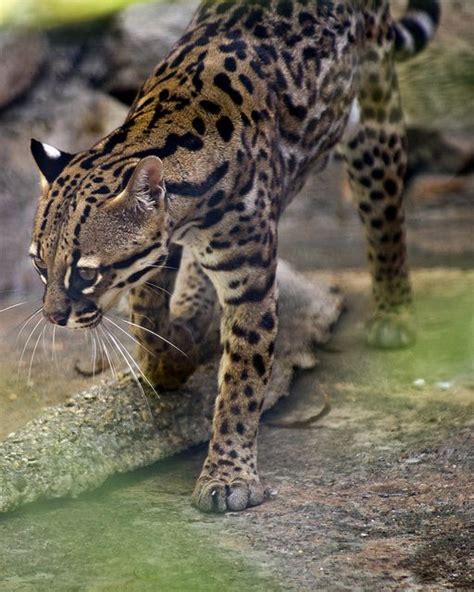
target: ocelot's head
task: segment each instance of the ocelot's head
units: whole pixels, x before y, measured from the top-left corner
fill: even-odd
[[[46,318],[54,324],[76,328],[88,328],[96,326],[101,320],[104,312],[112,306],[125,291],[144,282],[166,262],[168,250],[170,225],[161,159],[150,155],[142,159],[119,158],[116,166],[110,166],[110,160],[95,156],[93,151],[73,156],[32,139],[31,150],[41,174],[42,191],[35,219],[30,253],[33,263],[45,286],[43,311]]]

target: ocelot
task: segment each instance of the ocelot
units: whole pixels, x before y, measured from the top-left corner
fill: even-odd
[[[193,504],[205,511],[240,510],[263,502],[264,491],[257,472],[256,437],[266,387],[271,371],[278,320],[275,275],[279,217],[304,183],[312,166],[322,167],[338,144],[346,161],[354,198],[365,230],[376,310],[368,328],[368,343],[386,348],[408,345],[414,337],[410,319],[411,290],[407,267],[402,193],[407,149],[394,60],[407,58],[421,50],[433,36],[441,14],[438,0],[410,0],[404,19],[393,21],[387,0],[206,0],[199,8],[187,31],[142,86],[123,125],[86,151],[71,155],[33,139],[32,152],[41,173],[42,186],[30,254],[45,286],[44,314],[53,324],[82,329],[98,326],[107,310],[128,291],[133,332],[141,345],[137,354],[142,370],[151,383],[172,389],[182,384],[196,367],[196,350],[208,319],[214,289],[222,310],[221,331],[222,351],[212,435],[208,454],[193,495]],[[192,254],[187,291],[170,311],[170,301],[183,247]],[[170,343],[187,353],[183,356]]]

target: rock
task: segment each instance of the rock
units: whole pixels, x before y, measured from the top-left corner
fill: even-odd
[[[17,98],[21,96],[30,88],[38,74],[46,56],[47,43],[45,37],[38,33],[24,33],[2,32],[0,38],[0,111]]]
[[[107,87],[111,93],[129,103],[133,100],[135,94],[160,60],[164,58],[174,43],[180,36],[190,21],[199,1],[193,0],[185,3],[164,2],[140,4],[128,8],[119,15],[114,26],[110,32],[105,44],[106,50],[109,55],[111,70]]]
[[[50,88],[42,82],[29,99],[18,108],[9,109],[0,120],[2,139],[0,146],[0,156],[2,164],[0,171],[0,218],[2,222],[2,231],[0,235],[0,251],[2,255],[2,273],[0,277],[0,289],[2,293],[12,291],[23,292],[39,286],[27,255],[32,225],[39,189],[39,177],[32,160],[29,149],[30,139],[34,137],[68,151],[75,152],[91,145],[123,122],[127,111],[123,105],[107,95],[89,89],[80,83],[70,83],[53,96]]]
[[[43,414],[0,444],[0,512],[9,511],[24,503],[38,499],[74,495],[97,487],[112,475],[146,466],[208,440],[210,436],[220,354],[218,343],[213,340],[214,346],[205,362],[182,388],[171,393],[153,391],[145,384],[139,389],[129,376],[117,382],[103,383],[73,397],[68,402],[45,410]],[[264,411],[271,408],[280,398],[289,395],[290,385],[296,368],[310,368],[316,365],[314,346],[327,342],[343,308],[343,297],[320,279],[309,280],[280,260],[277,273],[279,287],[280,323],[276,342],[274,368],[265,399]],[[208,349],[206,339],[198,347]],[[220,318],[217,307],[214,323]]]

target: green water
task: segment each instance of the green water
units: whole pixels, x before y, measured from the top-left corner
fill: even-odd
[[[0,591],[13,592],[125,591],[129,592],[186,591],[276,591],[281,589],[273,578],[262,554],[250,552],[245,543],[225,533],[226,524],[232,517],[203,516],[189,506],[188,487],[192,486],[192,477],[183,481],[183,469],[188,461],[184,458],[162,464],[160,468],[113,480],[98,492],[83,496],[79,499],[45,503],[0,518]],[[166,481],[166,491],[158,489]]]
[[[403,381],[423,379],[429,384],[438,382],[454,384],[474,379],[474,295],[472,282],[450,284],[450,278],[448,274],[445,286],[428,287],[415,295],[416,314],[418,331],[417,343],[412,347],[398,352],[386,353],[384,363],[390,375]]]

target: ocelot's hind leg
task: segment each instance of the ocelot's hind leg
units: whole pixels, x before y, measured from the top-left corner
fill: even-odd
[[[404,210],[402,199],[404,174],[406,169],[406,140],[397,83],[390,52],[377,62],[372,54],[362,67],[361,93],[358,99],[361,111],[360,124],[349,134],[344,148],[352,191],[365,229],[375,302],[375,313],[368,325],[367,338],[369,344],[383,348],[395,348],[407,346],[413,341],[415,336],[411,311],[412,295],[407,264]]]
[[[216,328],[216,333],[213,337],[218,338],[218,326],[212,325],[217,303],[217,295],[211,282],[193,255],[185,249],[183,255],[181,265],[171,303],[171,317],[173,322],[181,324],[187,327],[191,334],[195,344],[199,346],[200,352],[204,352],[206,348],[201,346],[207,343],[207,338],[211,330]]]
[[[197,346],[192,332],[181,319],[172,318],[170,308],[171,300],[181,259],[181,247],[172,245],[166,266],[142,286],[131,290],[129,300],[130,316],[132,324],[131,329],[139,344],[137,348],[137,360],[144,375],[155,386],[160,386],[166,389],[178,389],[196,369],[198,361]]]

